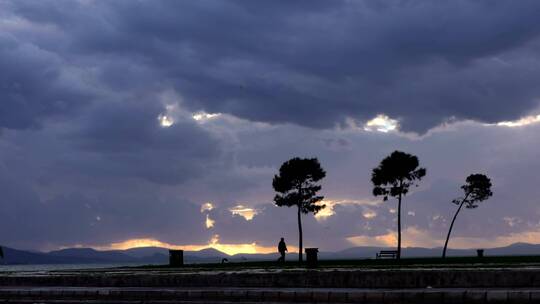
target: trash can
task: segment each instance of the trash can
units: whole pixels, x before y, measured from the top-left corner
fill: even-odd
[[[484,249],[477,249],[477,257],[479,258],[483,258],[484,256]]]
[[[179,267],[183,266],[183,250],[169,250],[169,265],[172,267]]]
[[[316,268],[318,263],[318,248],[307,248],[305,249],[306,257],[306,266],[309,268]]]

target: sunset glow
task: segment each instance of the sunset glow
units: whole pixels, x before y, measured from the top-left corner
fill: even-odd
[[[463,237],[457,236],[451,239],[450,248],[459,249],[482,248],[491,248],[508,246],[515,243],[528,243],[535,244],[540,237],[540,231],[528,231],[521,233],[514,233],[504,236],[496,236],[491,238],[473,237]],[[443,235],[435,237],[428,231],[420,229],[416,227],[408,227],[403,232],[403,247],[424,247],[429,248],[442,247],[444,243]],[[392,247],[397,245],[397,236],[395,231],[389,230],[384,234],[371,236],[363,235],[348,237],[347,240],[354,246],[377,246]]]
[[[263,254],[272,253],[276,252],[276,248],[273,246],[262,246],[257,244],[257,242],[238,244],[226,244],[220,243],[219,235],[216,234],[211,238],[207,244],[178,245],[164,242],[151,238],[132,239],[121,242],[112,243],[112,244],[104,246],[91,246],[98,250],[124,250],[132,248],[149,247],[159,247],[171,249],[176,249],[188,251],[198,251],[203,249],[212,248],[230,255],[241,254],[241,253],[248,254],[262,253]],[[289,250],[293,252],[298,249],[293,246],[289,246]],[[80,245],[72,247],[89,247]]]

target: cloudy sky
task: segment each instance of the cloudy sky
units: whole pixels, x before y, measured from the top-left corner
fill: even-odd
[[[23,249],[49,250],[69,246],[90,246],[101,249],[148,245],[178,246],[189,250],[209,246],[230,252],[273,251],[279,237],[285,236],[292,248],[297,238],[296,215],[293,209],[273,207],[271,181],[281,163],[292,157],[318,157],[328,174],[322,185],[328,208],[317,217],[305,216],[305,243],[328,251],[363,245],[394,245],[396,222],[396,201],[383,202],[371,194],[370,173],[381,159],[396,149],[417,155],[428,173],[425,179],[404,199],[404,246],[441,246],[455,207],[450,200],[460,195],[460,186],[470,173],[487,173],[493,180],[495,196],[475,210],[465,210],[458,219],[450,247],[500,246],[516,242],[537,242],[540,237],[540,151],[540,2],[535,0],[507,1],[273,1],[18,1],[0,0],[0,244]]]

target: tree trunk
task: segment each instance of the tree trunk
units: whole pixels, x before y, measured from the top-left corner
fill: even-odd
[[[403,191],[403,181],[400,180],[399,183],[399,187],[398,206],[398,249],[397,258],[398,260],[401,259],[401,194]]]
[[[303,240],[302,229],[301,214],[301,210],[299,205],[298,207],[298,221],[299,239],[299,263],[302,263],[303,259],[303,253],[302,255],[303,249]]]
[[[398,241],[397,248],[397,259],[399,260],[401,257],[401,204],[402,196],[400,192],[398,199],[398,238],[397,243]]]
[[[450,226],[449,229],[446,239],[445,244],[443,249],[442,258],[445,258],[446,256],[447,247],[451,233],[453,226],[458,214],[460,211],[468,196],[468,194],[462,201],[459,206],[454,216]]]

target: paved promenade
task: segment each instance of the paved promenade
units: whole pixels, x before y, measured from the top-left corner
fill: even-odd
[[[463,303],[540,303],[540,268],[535,267],[511,268],[497,268],[377,269],[320,269],[316,270],[294,269],[196,270],[187,268],[175,269],[103,269],[71,271],[27,272],[0,273],[0,303],[190,303],[358,303],[381,304],[409,303],[414,304]]]
[[[21,272],[9,273],[0,273],[0,286],[47,286],[86,287],[215,287],[250,287],[267,288],[271,287],[290,288],[375,288],[397,289],[426,288],[430,287],[438,288],[540,288],[540,268],[534,267],[518,268],[423,268],[413,269],[409,268],[399,269],[321,269],[317,270],[295,269],[279,270],[275,269],[219,270],[211,271],[183,269],[115,269],[80,271]]]
[[[208,303],[223,302],[252,303],[258,302],[269,303],[365,303],[376,304],[409,303],[414,304],[456,303],[540,303],[540,289],[389,289],[355,289],[333,288],[180,288],[117,288],[107,287],[97,288],[87,287],[83,288],[69,287],[1,287],[0,292],[0,302],[19,303],[87,303],[91,302],[106,303],[174,303],[191,302]]]

